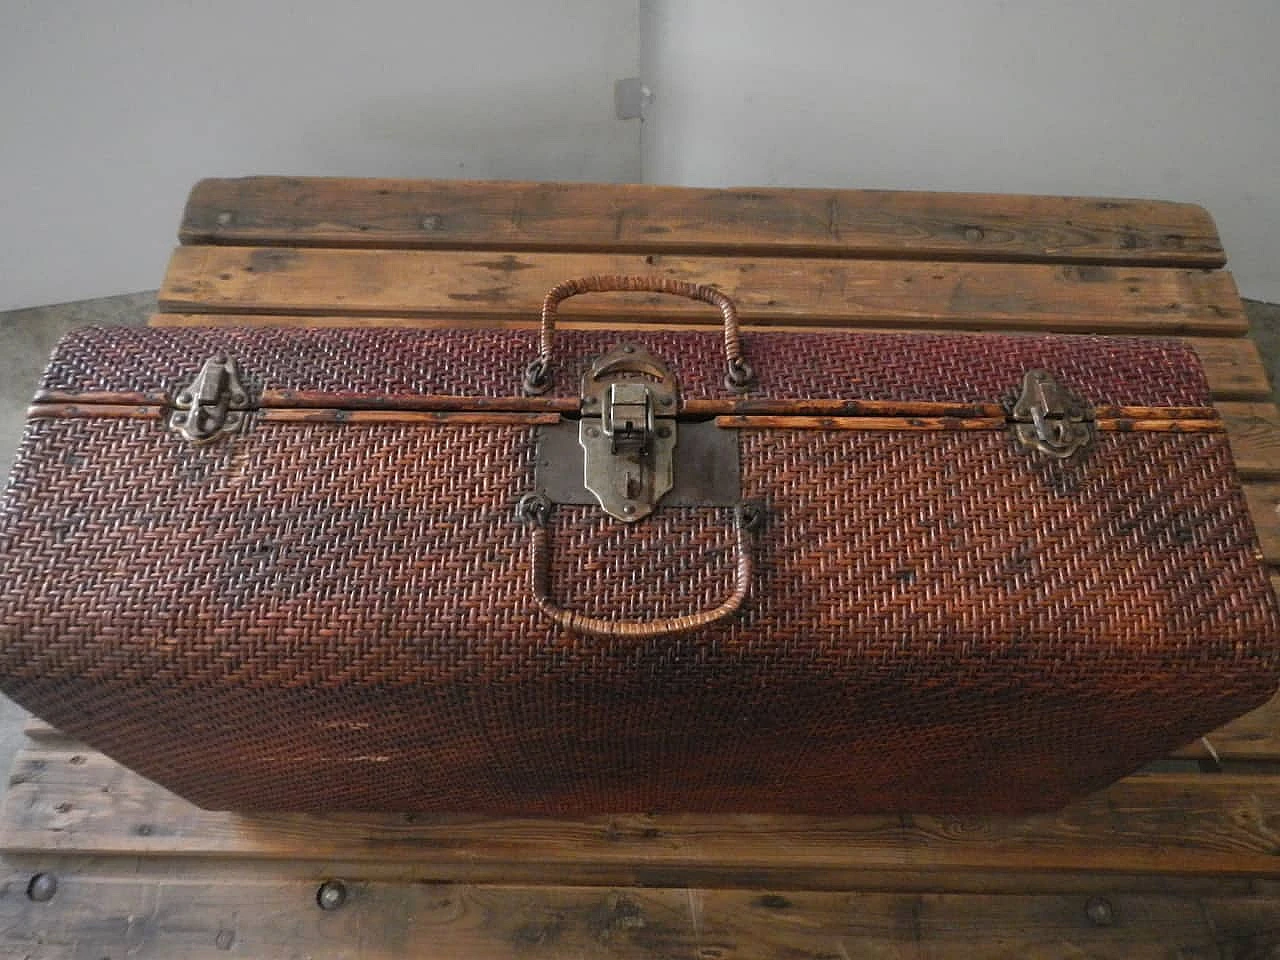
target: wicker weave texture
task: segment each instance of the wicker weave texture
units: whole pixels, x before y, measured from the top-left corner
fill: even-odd
[[[618,811],[744,811],[830,814],[863,811],[1016,811],[1052,807],[1125,773],[1264,701],[1276,685],[1279,619],[1221,434],[1103,434],[1085,457],[1065,464],[1023,454],[1004,433],[742,430],[743,496],[765,505],[751,593],[737,620],[689,635],[637,641],[591,639],[555,630],[539,614],[529,589],[529,535],[512,510],[532,482],[533,429],[501,425],[256,423],[227,442],[192,448],[153,421],[80,418],[32,421],[0,517],[0,685],[29,709],[202,806],[237,809],[458,811],[560,815]],[[714,604],[733,587],[733,537],[728,509],[668,508],[631,527],[586,507],[556,507],[551,521],[552,589],[559,604],[603,617],[669,617]]]
[[[393,398],[431,396],[519,397],[525,365],[538,354],[536,331],[488,330],[421,330],[368,327],[362,329],[180,328],[166,329],[88,328],[72,333],[62,342],[42,382],[43,389],[61,392],[139,392],[173,396],[209,356],[224,353],[237,359],[250,390],[309,391]],[[1052,370],[1063,386],[1096,405],[1201,406],[1209,404],[1209,391],[1193,351],[1179,341],[1085,336],[975,336],[936,334],[806,334],[753,332],[742,335],[743,348],[757,375],[749,395],[756,398],[982,402],[1000,402],[1019,387],[1022,371],[1039,367]],[[592,358],[624,341],[639,344],[669,364],[685,398],[732,399],[741,395],[725,387],[724,344],[720,333],[631,331],[625,333],[573,330],[556,333],[552,396],[575,397]]]

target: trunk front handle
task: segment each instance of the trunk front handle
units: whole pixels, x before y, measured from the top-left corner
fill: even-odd
[[[713,287],[668,277],[620,275],[594,275],[567,280],[557,285],[545,296],[541,311],[538,356],[527,366],[523,383],[524,392],[528,395],[539,395],[550,389],[553,378],[551,373],[553,341],[558,304],[571,297],[591,292],[649,292],[675,295],[707,303],[719,308],[722,314],[726,361],[726,384],[733,390],[745,390],[754,378],[754,372],[743,356],[736,305],[729,297]]]

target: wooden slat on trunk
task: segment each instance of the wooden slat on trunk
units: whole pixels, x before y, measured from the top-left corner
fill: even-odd
[[[767,888],[779,880],[813,890],[855,884],[860,871],[875,871],[886,888],[931,878],[943,889],[951,875],[971,871],[1009,871],[1009,890],[1018,890],[1016,872],[1086,871],[1097,874],[1280,876],[1280,857],[1274,840],[1280,827],[1280,779],[1260,776],[1156,775],[1132,777],[1060,812],[1020,818],[885,815],[836,818],[753,816],[615,816],[581,820],[499,819],[470,816],[337,815],[325,818],[286,814],[252,816],[202,811],[99,755],[52,743],[19,754],[0,817],[0,849],[8,853],[65,853],[339,861],[411,862],[426,876],[482,882],[686,884],[712,871],[719,877],[753,878],[748,885]]]
[[[760,259],[596,254],[375,250],[334,250],[201,246],[176,249],[158,299],[163,310],[190,313],[299,314],[509,319],[535,319],[544,294],[562,280],[587,274],[657,275],[716,286],[735,300],[745,323],[767,324],[855,325],[1106,333],[1240,335],[1248,326],[1231,276],[1228,272],[1068,265]],[[577,296],[563,307],[565,316],[669,321],[719,317],[712,308],[675,297],[644,293]]]
[[[1214,223],[1205,209],[1189,204],[1142,200],[905,192],[761,188],[720,190],[641,185],[256,177],[203,180],[191,192],[180,234],[182,242],[302,246],[541,250],[806,256],[1137,264],[1213,268],[1226,262]]]

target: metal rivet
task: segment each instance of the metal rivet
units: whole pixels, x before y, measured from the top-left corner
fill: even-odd
[[[974,226],[969,226],[964,229],[964,238],[970,242],[976,242],[981,241],[984,237],[984,232],[981,228]]]
[[[441,228],[443,220],[441,216],[437,215],[428,215],[421,220],[421,225],[424,230],[433,231]]]
[[[623,513],[630,515],[634,514],[636,509],[634,505],[630,504],[626,504],[623,508]]]
[[[346,903],[348,896],[347,886],[340,880],[329,880],[320,885],[316,894],[316,900],[319,907],[323,910],[330,911],[338,909]]]
[[[52,899],[56,893],[58,884],[55,875],[44,873],[37,873],[30,879],[27,889],[27,897],[34,902],[46,902]]]
[[[624,345],[622,348],[622,352],[625,353],[630,354],[635,352],[635,347],[631,345]]]
[[[192,396],[188,391],[184,391],[179,394],[177,399],[179,404],[186,405],[190,404],[192,401]]]
[[[229,225],[234,219],[232,211],[223,211],[218,213],[215,219],[217,224],[221,226]]]
[[[172,422],[175,424],[182,424],[186,422],[187,418],[185,414],[175,413],[172,418]]]
[[[1094,897],[1087,902],[1085,911],[1088,918],[1095,926],[1111,926],[1114,922],[1115,916],[1113,907],[1110,901],[1101,897]]]
[[[658,437],[665,438],[670,437],[671,433],[670,427],[666,425],[660,425],[657,430]]]
[[[595,427],[589,427],[586,431],[586,435],[590,438],[596,438],[600,436],[600,430]]]

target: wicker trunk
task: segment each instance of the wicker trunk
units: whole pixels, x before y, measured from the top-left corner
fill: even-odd
[[[568,815],[613,811],[871,812],[1013,812],[1049,808],[1110,782],[1265,701],[1276,687],[1279,619],[1219,422],[1193,352],[1172,340],[1033,336],[560,332],[544,336],[519,330],[88,329],[61,344],[42,383],[0,517],[0,686],[28,709],[203,807],[249,810],[386,810]],[[612,438],[596,461],[613,493],[589,490],[591,430]],[[673,488],[655,496],[649,459],[670,456]]]

